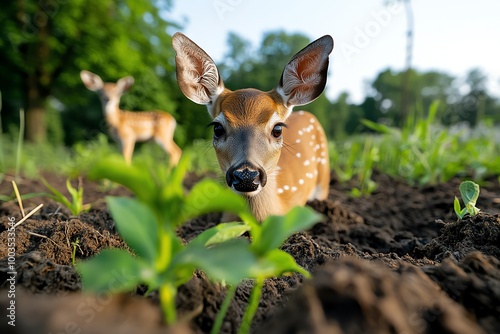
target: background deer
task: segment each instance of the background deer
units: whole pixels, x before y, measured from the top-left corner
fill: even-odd
[[[99,76],[89,71],[84,70],[79,73],[84,84],[88,89],[97,93],[101,100],[106,121],[110,128],[110,132],[114,139],[118,142],[125,160],[129,164],[131,161],[134,149],[135,143],[154,139],[167,153],[170,157],[169,161],[171,165],[176,165],[182,153],[180,148],[175,143],[173,138],[176,122],[173,116],[168,113],[161,111],[149,111],[135,112],[120,110],[119,103],[122,95],[133,85],[134,81],[133,77],[129,76],[120,79],[115,83],[104,83]]]
[[[304,205],[309,199],[326,199],[329,187],[329,163],[327,141],[323,128],[312,114],[302,111],[292,113],[292,107],[310,103],[321,94],[326,84],[329,56],[333,48],[333,39],[329,36],[325,36],[313,42],[295,55],[285,67],[277,87],[269,92],[265,92],[251,88],[232,91],[226,88],[212,59],[197,45],[180,32],[173,35],[173,47],[176,51],[177,81],[185,96],[196,103],[206,105],[213,120],[213,143],[220,166],[226,177],[227,185],[247,199],[255,216],[261,221],[270,214],[284,214],[295,205]]]

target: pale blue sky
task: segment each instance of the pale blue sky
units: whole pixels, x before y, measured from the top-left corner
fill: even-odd
[[[185,34],[196,42],[217,62],[222,60],[227,48],[227,33],[232,31],[258,46],[264,32],[281,29],[290,32],[302,32],[313,40],[329,33],[335,39],[335,48],[332,54],[327,93],[330,98],[335,98],[341,91],[349,91],[353,102],[360,102],[365,93],[366,80],[372,80],[379,71],[388,67],[402,69],[404,65],[406,38],[406,16],[403,4],[384,5],[386,0],[224,0],[176,0],[169,17],[183,24]],[[413,65],[420,70],[438,69],[462,78],[470,68],[481,67],[490,77],[489,91],[500,97],[500,0],[413,0],[415,23],[415,35]]]

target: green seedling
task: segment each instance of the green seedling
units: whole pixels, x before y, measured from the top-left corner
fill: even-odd
[[[465,207],[462,209],[458,198],[455,196],[454,205],[454,210],[459,219],[461,219],[467,214],[473,216],[478,214],[480,210],[475,206],[480,193],[480,189],[479,185],[471,181],[465,181],[460,184],[459,189]]]
[[[183,192],[182,181],[188,166],[188,160],[185,155],[172,171],[144,165],[126,165],[120,157],[109,158],[96,165],[89,175],[95,178],[107,178],[131,189],[137,198],[108,197],[107,202],[119,233],[136,255],[123,250],[105,250],[90,260],[76,264],[82,276],[84,289],[100,293],[133,290],[138,284],[146,284],[150,290],[158,290],[165,321],[169,324],[176,322],[175,297],[179,286],[186,283],[197,269],[203,270],[212,280],[228,284],[232,290],[245,278],[254,278],[256,282],[242,328],[249,327],[259,299],[264,279],[293,271],[309,276],[308,272],[296,264],[292,257],[278,248],[288,236],[311,225],[319,217],[309,208],[296,208],[285,217],[269,217],[260,226],[253,216],[244,199],[212,180],[204,180],[196,184],[187,195]],[[238,215],[243,221],[220,224],[203,232],[185,245],[176,234],[176,229],[186,221],[202,214],[219,211],[228,212]],[[218,327],[228,306],[227,301],[221,308]],[[253,242],[238,237],[249,230]]]
[[[351,189],[350,194],[354,197],[358,197],[371,194],[376,190],[377,186],[376,182],[372,180],[374,166],[379,160],[379,148],[373,144],[373,140],[369,136],[362,142],[358,142],[346,143],[339,147],[334,146],[330,152],[332,169],[333,167],[340,182],[347,182],[352,180],[356,182],[356,186]]]
[[[189,193],[185,194],[182,183],[189,161],[184,157],[173,170],[143,165],[126,165],[120,157],[111,157],[97,164],[90,172],[91,177],[99,179],[107,178],[128,188],[135,194],[136,198],[107,197],[107,202],[118,231],[135,255],[123,250],[105,250],[90,260],[76,264],[82,276],[83,286],[86,290],[100,293],[133,290],[138,284],[146,284],[150,290],[158,290],[164,317],[167,324],[176,323],[175,297],[179,286],[186,283],[197,268],[205,271],[213,280],[236,284],[249,275],[249,271],[256,261],[248,246],[248,240],[235,238],[250,229],[249,225],[234,223],[221,224],[204,232],[187,244],[183,244],[182,240],[176,235],[176,229],[187,220],[209,212],[228,211],[237,215],[250,224],[257,224],[244,200],[212,180],[205,180],[195,185]]]
[[[83,190],[82,181],[80,177],[78,183],[78,188],[75,189],[71,184],[69,179],[67,179],[66,184],[67,189],[71,195],[71,199],[68,198],[55,188],[51,185],[42,177],[42,181],[51,193],[46,195],[46,196],[63,205],[70,210],[71,214],[77,217],[80,213],[88,211],[90,208],[90,204],[83,204]]]
[[[71,261],[72,259],[72,265],[75,266],[76,260],[76,250],[78,246],[79,248],[79,240],[78,237],[75,241],[71,242],[72,247]]]
[[[332,144],[333,149],[330,151],[331,163],[332,167],[335,171],[338,177],[341,182],[347,182],[354,178],[358,171],[358,162],[361,155],[362,149],[361,143],[355,142],[350,143],[344,143],[344,145],[340,146]]]
[[[362,154],[360,158],[360,166],[357,172],[357,178],[359,181],[359,188],[355,187],[351,190],[350,194],[354,197],[360,197],[365,195],[369,195],[375,191],[377,187],[376,182],[372,180],[373,168],[374,164],[379,160],[379,152],[378,148],[373,145],[372,140],[368,139],[365,141],[364,148]]]

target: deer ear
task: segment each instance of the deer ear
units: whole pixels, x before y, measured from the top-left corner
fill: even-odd
[[[117,81],[117,85],[122,93],[128,91],[134,83],[134,79],[132,76],[128,76],[123,78],[122,78]]]
[[[206,105],[212,104],[225,89],[223,82],[219,75],[218,70],[214,62],[208,54],[191,40],[181,33],[178,32],[173,35],[172,44],[176,54],[175,58],[177,79],[179,86],[184,95],[195,103]]]
[[[313,101],[322,93],[326,85],[329,60],[328,57],[333,49],[333,40],[331,36],[325,35],[310,44],[296,54],[286,66],[284,70],[278,86],[276,90],[281,96],[284,102],[287,107],[292,107],[296,105],[303,105]]]
[[[83,70],[80,72],[80,76],[82,81],[86,87],[88,89],[92,91],[96,91],[102,88],[104,84],[102,80],[98,75],[91,72],[89,71]]]

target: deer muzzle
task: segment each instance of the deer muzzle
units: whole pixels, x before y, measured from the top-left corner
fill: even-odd
[[[248,163],[243,163],[241,165],[229,168],[226,174],[226,181],[229,187],[230,187],[238,192],[245,193],[250,193],[256,191],[261,187],[264,187],[267,181],[267,177],[266,174],[262,168],[258,168]]]

